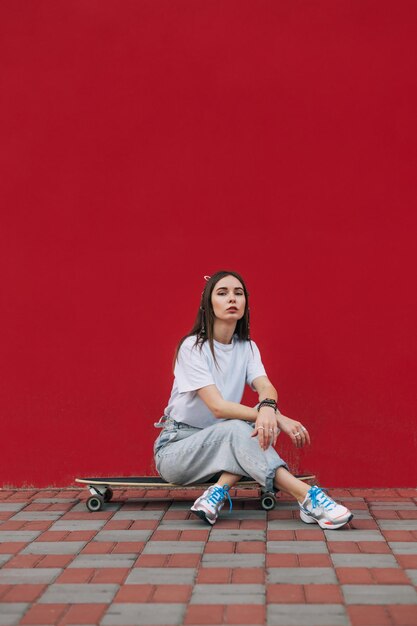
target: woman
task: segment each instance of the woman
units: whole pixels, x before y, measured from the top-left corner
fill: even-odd
[[[307,523],[318,523],[322,528],[337,529],[352,520],[352,514],[346,507],[337,504],[316,486],[310,487],[292,475],[274,448],[280,430],[289,436],[296,447],[300,448],[310,443],[309,431],[299,422],[281,414],[277,407],[277,392],[267,376],[256,344],[250,340],[248,294],[244,281],[239,274],[229,271],[220,271],[207,279],[201,300],[201,304],[193,329],[180,342],[175,356],[174,383],[170,399],[160,423],[164,427],[154,446],[156,467],[161,476],[170,483],[183,484],[205,482],[216,475],[217,481],[196,500],[190,509],[208,524],[214,524],[230,489],[244,476],[252,478],[268,490],[279,489],[293,495],[299,503],[301,519]],[[246,382],[259,394],[259,404],[254,408],[240,404]]]

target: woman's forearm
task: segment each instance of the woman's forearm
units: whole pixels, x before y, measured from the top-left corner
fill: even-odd
[[[212,411],[216,418],[221,419],[239,419],[247,421],[255,422],[258,414],[256,408],[250,407],[238,403],[223,400],[217,406],[212,408]]]

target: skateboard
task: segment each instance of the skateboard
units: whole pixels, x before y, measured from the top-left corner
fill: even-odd
[[[134,477],[102,477],[76,478],[75,482],[87,485],[91,495],[86,502],[87,509],[91,512],[99,511],[103,508],[104,504],[111,501],[113,496],[113,492],[112,487],[138,487],[150,489],[184,489],[188,487],[197,488],[203,491],[209,487],[214,481],[210,483],[201,483],[186,486],[169,483],[157,476],[136,476]],[[243,478],[233,487],[243,489],[254,489],[258,488],[261,491],[260,498],[261,507],[267,511],[274,509],[277,501],[277,492],[266,491],[254,480],[247,478]],[[307,482],[315,478],[314,474],[304,474],[295,476],[301,480]]]

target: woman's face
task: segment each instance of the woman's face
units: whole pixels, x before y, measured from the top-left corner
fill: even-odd
[[[243,287],[240,281],[233,276],[229,275],[219,280],[214,287],[211,298],[214,314],[217,319],[225,321],[234,321],[235,323],[244,316],[245,310],[246,300]]]

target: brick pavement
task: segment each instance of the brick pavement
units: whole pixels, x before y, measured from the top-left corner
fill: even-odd
[[[159,501],[162,492],[119,491],[103,512],[90,513],[85,509],[86,489],[0,490],[0,626],[27,625],[100,625],[104,626],[233,624],[238,625],[301,626],[417,626],[417,491],[412,489],[363,490],[359,489],[330,490],[331,494],[354,511],[355,517],[348,530],[326,531],[300,523],[295,504],[282,497],[274,511],[264,513],[257,500],[235,500],[232,514],[225,511],[213,529],[189,514],[189,502],[196,494],[190,489],[165,494],[167,500]]]

